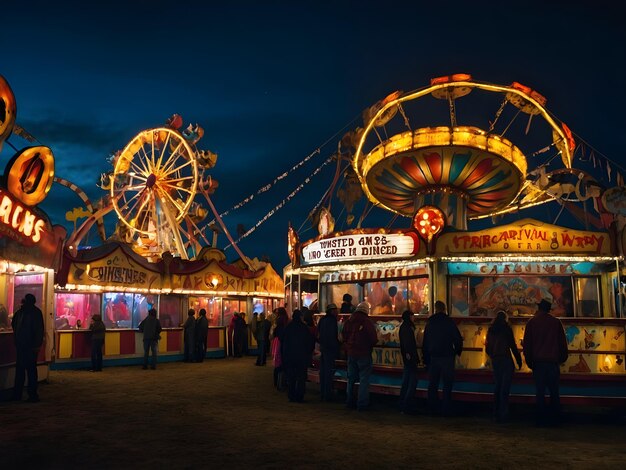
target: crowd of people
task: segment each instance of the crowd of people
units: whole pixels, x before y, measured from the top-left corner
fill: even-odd
[[[315,343],[319,343],[319,380],[321,401],[334,401],[333,380],[336,362],[343,347],[346,355],[347,373],[346,407],[364,411],[370,407],[369,386],[373,368],[372,353],[378,340],[375,325],[369,316],[370,306],[366,301],[355,306],[351,304],[351,295],[345,294],[341,308],[331,302],[326,308],[326,313],[315,325],[308,310],[294,310],[290,322],[285,308],[276,309],[273,314],[274,321],[269,338],[262,343],[270,345],[274,363],[274,386],[280,390],[286,388],[289,401],[304,402],[305,385]],[[444,302],[437,301],[425,327],[421,349],[422,359],[418,352],[413,314],[409,309],[403,313],[399,334],[403,371],[398,405],[401,413],[412,414],[416,412],[416,389],[419,363],[425,364],[428,378],[427,399],[428,413],[448,416],[453,414],[452,391],[454,383],[456,357],[463,353],[463,338],[455,322],[448,314]],[[537,311],[526,327],[523,342],[523,354],[528,366],[532,371],[536,393],[536,425],[541,426],[557,425],[560,421],[559,366],[567,360],[567,344],[563,327],[560,321],[550,314],[551,303],[544,298],[537,305]],[[493,419],[499,423],[506,422],[509,417],[509,397],[515,366],[520,370],[523,362],[505,312],[499,311],[488,329],[486,340],[486,351],[491,360],[494,379],[494,396]],[[260,346],[258,365],[264,364],[267,351],[258,338],[268,330],[257,323],[256,336]],[[349,318],[341,323],[338,317],[338,313],[350,313]],[[545,398],[546,387],[550,396],[549,408]]]
[[[291,320],[284,306],[272,311],[271,321],[262,313],[253,315],[250,325],[246,324],[243,313],[235,313],[228,329],[232,355],[237,358],[247,354],[247,333],[249,328],[258,345],[256,366],[265,366],[269,354],[274,362],[273,380],[276,390],[286,390],[290,402],[304,402],[308,368],[312,365],[315,343],[319,343],[319,368],[320,400],[334,401],[333,379],[337,360],[343,347],[347,360],[346,407],[364,411],[370,407],[369,384],[373,367],[372,352],[378,340],[375,324],[369,316],[371,306],[365,301],[353,307],[351,295],[345,294],[341,308],[331,302],[316,326],[311,310],[306,308],[293,310]],[[425,364],[428,377],[427,401],[430,413],[452,415],[452,393],[455,369],[455,358],[463,353],[463,339],[455,321],[447,314],[445,302],[435,301],[433,314],[428,318],[422,341],[422,361],[419,356],[412,311],[403,312],[399,334],[403,371],[399,402],[400,412],[411,414],[416,411],[415,401],[418,367],[421,362]],[[537,312],[526,324],[523,341],[523,355],[535,381],[536,401],[536,422],[539,427],[558,424],[560,419],[559,366],[567,360],[568,350],[562,322],[550,314],[552,303],[544,298],[537,305]],[[13,400],[21,400],[25,380],[28,375],[28,397],[31,402],[40,401],[37,389],[37,358],[43,342],[44,330],[43,316],[33,294],[26,294],[11,321],[16,349],[16,368]],[[488,329],[485,346],[492,365],[494,378],[494,421],[506,422],[509,414],[509,396],[515,365],[521,370],[523,362],[505,312],[499,311]],[[184,362],[202,362],[206,356],[208,325],[205,309],[189,309],[184,326]],[[150,368],[156,369],[158,346],[162,329],[156,310],[152,307],[138,328],[143,335],[144,356],[143,369],[147,369],[151,352]],[[106,328],[100,315],[94,314],[89,328],[92,334],[92,372],[102,371],[102,353]],[[338,316],[340,312],[350,316],[340,324]],[[548,407],[545,398],[546,387],[551,397]],[[438,391],[442,384],[441,400]]]

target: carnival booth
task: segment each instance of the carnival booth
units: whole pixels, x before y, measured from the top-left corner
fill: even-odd
[[[280,304],[284,295],[282,279],[269,264],[245,257],[229,234],[210,198],[218,183],[204,172],[215,165],[218,156],[208,150],[197,150],[196,144],[204,132],[198,125],[181,130],[182,118],[174,114],[166,126],[142,131],[110,159],[113,169],[101,177],[101,187],[109,193],[96,204],[91,204],[81,190],[74,185],[69,185],[86,204],[86,208],[76,208],[72,213],[86,214],[87,218],[69,237],[55,291],[55,322],[57,353],[56,368],[88,367],[90,355],[89,323],[93,314],[100,313],[106,326],[104,365],[138,363],[143,355],[142,337],[137,327],[151,308],[156,308],[164,331],[159,342],[159,361],[181,360],[183,352],[183,325],[189,308],[206,310],[210,328],[207,343],[207,357],[224,357],[232,347],[227,330],[234,313],[243,313],[249,323],[253,313],[270,312]],[[235,263],[228,263],[223,251],[216,248],[217,233],[225,233],[240,257]],[[97,247],[80,247],[80,243],[93,227],[104,242]],[[117,217],[116,233],[106,237],[103,217],[110,213]],[[207,205],[216,217],[210,224],[204,220],[209,212]],[[253,336],[248,332],[249,347],[256,348]],[[207,233],[213,231],[213,238],[209,241]]]
[[[139,323],[146,317],[150,308],[156,308],[163,330],[159,344],[159,361],[181,360],[183,350],[183,335],[182,324],[186,321],[188,308],[193,308],[197,313],[202,308],[206,309],[209,328],[207,343],[207,357],[224,357],[227,352],[228,342],[227,328],[234,312],[271,312],[283,294],[282,279],[267,265],[255,271],[244,270],[236,264],[227,264],[220,250],[208,250],[205,254],[206,258],[192,261],[169,258],[152,264],[136,253],[126,244],[110,243],[94,249],[80,250],[76,257],[66,256],[58,278],[55,296],[55,313],[57,356],[54,368],[88,367],[91,353],[89,323],[93,314],[100,313],[106,326],[104,359],[105,365],[137,363],[143,356],[142,334],[138,330]]]
[[[15,350],[11,320],[25,294],[33,294],[44,315],[44,342],[38,357],[38,378],[44,381],[48,376],[48,366],[53,357],[53,324],[54,272],[60,264],[61,251],[66,232],[61,226],[52,226],[47,215],[36,206],[45,199],[54,178],[54,158],[50,149],[43,146],[32,146],[18,151],[7,161],[0,189],[0,389],[13,387],[15,368]],[[16,115],[16,103],[8,83],[0,75],[0,131],[0,150],[13,129]],[[7,154],[8,147],[4,146],[3,157]]]
[[[521,85],[501,86],[476,82],[466,75],[437,78],[429,86],[412,93],[391,95],[366,111],[365,128],[352,136],[351,167],[369,203],[411,220],[404,229],[360,228],[334,232],[335,221],[328,211],[320,211],[318,222],[319,237],[302,242],[290,227],[289,239],[291,263],[285,270],[286,303],[294,309],[305,304],[304,299],[318,298],[322,312],[329,303],[340,305],[348,293],[354,305],[367,300],[380,338],[374,350],[373,390],[385,393],[398,393],[402,374],[402,360],[399,348],[399,329],[402,311],[409,310],[415,314],[418,346],[434,301],[443,300],[463,335],[464,353],[458,358],[454,393],[463,400],[489,400],[493,391],[491,368],[485,349],[486,331],[499,309],[508,313],[520,350],[525,325],[541,299],[549,299],[553,306],[552,314],[562,319],[568,341],[569,358],[561,368],[562,395],[565,402],[601,402],[605,404],[626,404],[625,327],[620,272],[624,261],[616,239],[615,215],[603,211],[600,217],[582,217],[583,229],[567,227],[527,217],[495,225],[493,221],[551,201],[573,211],[587,200],[602,208],[602,186],[586,172],[572,168],[575,144],[570,130],[545,112],[543,96]],[[545,145],[534,141],[541,154],[554,149],[554,156],[531,170],[524,151],[493,128],[507,105],[542,120],[553,139]],[[471,92],[496,93],[504,99],[489,131],[456,123],[455,101]],[[409,112],[411,104],[425,97],[447,100],[452,126],[411,128],[418,121]],[[525,365],[515,376],[511,399],[521,401],[534,399],[531,371]],[[336,378],[337,386],[345,386],[345,364],[341,361]],[[425,396],[427,377],[422,369],[416,391]],[[526,131],[517,134],[521,146],[528,133],[530,119]],[[393,126],[394,118],[400,119],[398,132]],[[469,223],[479,228],[470,231]]]

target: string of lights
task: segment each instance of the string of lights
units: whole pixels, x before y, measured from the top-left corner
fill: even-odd
[[[314,170],[314,172],[301,183],[285,198],[277,205],[272,209],[252,227],[237,239],[234,244],[238,243],[256,230],[260,226],[268,220],[300,191],[305,185],[309,183],[311,179],[321,171],[323,167],[332,161],[333,156],[326,159],[319,167]],[[230,244],[223,249],[225,250],[234,245]]]

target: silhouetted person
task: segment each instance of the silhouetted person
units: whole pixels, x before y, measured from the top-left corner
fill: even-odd
[[[428,389],[428,400],[431,413],[438,411],[438,396],[439,382],[443,381],[443,398],[440,412],[444,415],[451,415],[452,389],[454,381],[455,355],[461,356],[463,345],[463,341],[460,333],[454,321],[447,315],[445,302],[436,301],[434,305],[434,313],[428,320],[424,331],[423,348],[424,361],[428,369],[429,384]]]
[[[560,321],[549,313],[553,304],[544,298],[537,306],[537,312],[528,322],[525,328],[523,343],[523,350],[527,366],[532,369],[536,392],[536,422],[537,426],[556,425],[560,420],[560,396],[559,391],[560,365],[566,361],[568,356],[567,342],[563,327]],[[547,386],[550,394],[550,411],[546,414],[545,399],[545,392]]]
[[[400,346],[403,362],[403,375],[400,393],[399,406],[402,413],[411,413],[415,411],[414,399],[417,381],[417,368],[419,360],[415,335],[415,326],[413,320],[413,312],[407,310],[402,313],[402,321],[399,332]]]
[[[340,309],[340,313],[352,313],[355,311],[355,307],[352,305],[352,301],[353,297],[349,294],[347,293],[343,295],[342,302]]]
[[[196,337],[195,328],[196,322],[194,309],[188,309],[188,317],[183,325],[184,337],[184,362],[193,362],[195,358],[196,342]]]
[[[372,354],[373,348],[377,342],[377,335],[375,326],[368,316],[371,307],[366,301],[358,304],[354,312],[343,327],[343,337],[346,344],[346,349],[348,357],[348,377],[346,406],[351,409],[355,406],[353,393],[354,385],[359,381],[358,397],[356,403],[357,410],[364,411],[369,407],[369,382],[373,366],[372,361]]]
[[[304,402],[305,388],[310,355],[314,345],[314,339],[305,323],[302,320],[302,316],[300,310],[294,310],[291,322],[286,326],[281,339],[281,351],[282,361],[287,375],[288,389],[288,399],[292,402]]]
[[[338,357],[340,345],[338,338],[338,322],[337,317],[338,309],[336,305],[332,303],[326,307],[326,314],[318,321],[318,341],[320,345],[320,399],[323,401],[331,401],[333,396],[333,377],[335,369],[335,362]]]
[[[518,366],[521,370],[522,362],[521,355],[516,346],[515,339],[511,328],[507,320],[507,314],[503,311],[499,311],[488,330],[486,340],[486,351],[491,359],[495,383],[494,394],[494,420],[497,422],[504,422],[508,420],[509,410],[509,397],[513,374],[515,368],[511,354],[514,356]]]
[[[151,351],[152,355],[151,360],[151,369],[156,369],[158,347],[158,343],[162,329],[159,319],[157,317],[157,313],[156,309],[152,308],[148,310],[148,315],[143,319],[139,325],[139,329],[143,334],[144,359],[143,364],[143,370],[147,369],[148,365],[149,352]]]
[[[255,364],[259,366],[266,365],[266,359],[269,348],[269,339],[271,324],[265,317],[265,313],[261,313],[258,317],[256,324],[256,329],[255,336],[257,341],[258,347],[258,356]]]
[[[207,346],[208,328],[208,320],[206,317],[206,309],[200,309],[198,318],[195,325],[195,342],[196,346],[195,351],[195,359],[197,362],[201,362],[205,359]]]
[[[279,307],[275,310],[275,314],[274,324],[270,331],[271,345],[271,349],[273,360],[274,369],[273,370],[273,380],[274,386],[277,390],[282,391],[285,383],[284,366],[282,359],[281,346],[282,337],[285,329],[289,321],[285,307]]]
[[[25,378],[26,374],[28,378],[28,385],[27,389],[29,402],[39,402],[38,390],[37,358],[43,342],[44,332],[44,322],[41,310],[35,306],[36,300],[35,296],[31,294],[26,294],[19,309],[15,313],[11,322],[14,334],[14,339],[16,350],[16,359],[15,380],[13,394],[13,399],[21,401]]]
[[[234,357],[242,357],[246,349],[247,344],[246,331],[247,326],[245,321],[243,317],[245,312],[240,312],[235,314],[234,319],[233,333],[234,351]]]
[[[103,349],[106,331],[106,327],[100,314],[93,314],[89,329],[91,332],[91,355],[92,371],[97,372],[102,371],[103,361]]]

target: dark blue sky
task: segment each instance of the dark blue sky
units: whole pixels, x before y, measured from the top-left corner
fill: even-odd
[[[218,163],[211,173],[221,184],[213,200],[222,212],[285,172],[349,124],[354,128],[362,110],[398,88],[407,91],[427,85],[430,78],[458,72],[470,73],[477,79],[500,84],[517,81],[532,87],[548,98],[548,108],[601,153],[624,167],[623,147],[626,101],[623,82],[626,70],[626,29],[618,2],[492,2],[379,2],[374,6],[364,2],[227,2],[227,7],[213,2],[95,2],[13,2],[2,7],[0,72],[12,86],[18,105],[17,122],[53,150],[56,160],[56,174],[81,186],[95,202],[105,193],[96,186],[100,173],[109,170],[108,155],[123,147],[139,131],[160,125],[174,112],[204,127],[205,135],[198,146],[219,153]],[[331,183],[333,167],[329,165],[299,194],[239,245],[249,257],[269,255],[278,272],[287,263],[286,230],[289,219],[297,229]],[[234,234],[238,223],[250,228],[304,180],[336,149],[336,137],[312,161],[224,220]],[[42,206],[56,223],[65,223],[64,212],[81,204],[72,193],[56,185]],[[12,149],[6,144],[0,154],[2,166],[12,157]],[[19,148],[28,144],[14,135],[9,141]],[[310,231],[301,233],[302,240],[316,235]],[[232,249],[226,251],[229,259],[237,257]]]

